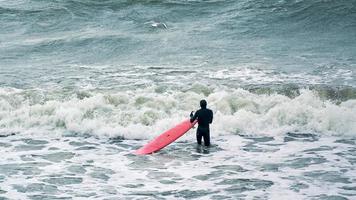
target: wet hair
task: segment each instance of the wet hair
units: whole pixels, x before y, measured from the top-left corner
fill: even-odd
[[[207,106],[207,104],[206,99],[205,101],[204,99],[200,101],[200,104],[201,108],[206,108]]]

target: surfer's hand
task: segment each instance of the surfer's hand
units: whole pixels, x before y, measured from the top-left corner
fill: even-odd
[[[193,112],[194,112],[193,110],[190,114],[190,118],[194,117],[193,116]]]

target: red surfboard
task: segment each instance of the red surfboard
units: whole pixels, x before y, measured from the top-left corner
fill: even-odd
[[[163,133],[144,146],[139,149],[135,151],[135,154],[140,155],[150,154],[158,151],[173,142],[177,139],[183,135],[194,126],[197,122],[198,121],[194,121],[192,124],[189,120],[185,120],[179,124]]]

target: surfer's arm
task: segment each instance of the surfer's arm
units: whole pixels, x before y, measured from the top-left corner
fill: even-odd
[[[197,115],[198,112],[193,113],[195,114],[190,118],[190,121],[191,123],[195,121],[198,116],[198,113]]]

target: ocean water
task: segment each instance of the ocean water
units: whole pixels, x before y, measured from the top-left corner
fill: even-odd
[[[141,1],[109,0],[0,0],[0,199],[257,199],[320,199],[325,200],[356,199],[356,0],[278,0],[243,0],[239,1],[201,0],[145,0]],[[198,109],[200,99],[207,99],[209,108],[214,111],[214,121],[211,127],[212,147],[196,146],[195,128],[161,151],[147,156],[135,156],[133,152],[161,133],[188,117],[191,111]]]

